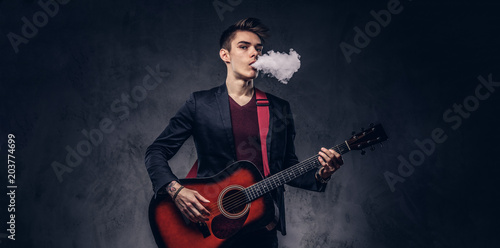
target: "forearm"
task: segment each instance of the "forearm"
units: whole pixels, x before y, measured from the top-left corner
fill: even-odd
[[[168,158],[166,157],[165,152],[161,149],[153,145],[148,148],[146,153],[145,164],[149,175],[153,185],[153,189],[155,193],[155,195],[159,193],[159,191],[172,181],[177,181],[178,179],[172,171],[170,167],[168,162]]]

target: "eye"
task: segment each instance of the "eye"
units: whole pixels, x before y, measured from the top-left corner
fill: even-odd
[[[240,46],[241,49],[247,49],[249,47],[245,46]]]

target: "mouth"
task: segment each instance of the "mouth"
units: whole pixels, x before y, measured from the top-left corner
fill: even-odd
[[[251,65],[253,64],[257,61],[253,61],[249,64],[254,70],[258,70],[256,68]]]

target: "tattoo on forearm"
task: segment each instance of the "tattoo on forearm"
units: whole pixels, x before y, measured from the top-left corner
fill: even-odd
[[[176,181],[172,181],[172,182],[168,184],[167,188],[168,192],[173,193],[177,190],[176,189],[174,186],[178,183]]]

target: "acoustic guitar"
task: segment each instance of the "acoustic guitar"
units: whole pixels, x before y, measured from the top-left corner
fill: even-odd
[[[274,205],[270,192],[280,186],[304,174],[321,166],[316,155],[264,179],[258,169],[250,161],[239,161],[232,164],[222,171],[214,176],[205,178],[192,178],[180,179],[180,183],[187,188],[198,191],[201,195],[208,199],[210,203],[202,203],[210,213],[209,220],[204,223],[194,223],[187,220],[176,206],[169,195],[153,197],[149,207],[149,218],[152,231],[158,246],[170,248],[186,248],[190,247],[201,248],[213,248],[230,245],[231,240],[235,240],[240,235],[266,226],[274,220]],[[354,135],[342,143],[331,148],[342,155],[353,150],[361,150],[364,155],[364,148],[371,147],[388,139],[382,125],[371,125],[370,128]]]

